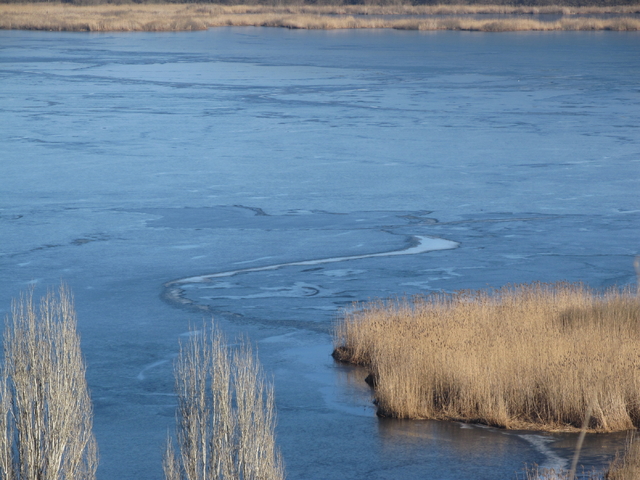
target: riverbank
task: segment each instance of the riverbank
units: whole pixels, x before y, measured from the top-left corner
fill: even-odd
[[[487,293],[480,291],[437,295],[383,304],[369,304],[347,315],[337,326],[334,358],[367,366],[370,371],[369,382],[374,386],[379,415],[393,418],[452,420],[485,424],[502,428],[556,431],[581,429],[587,411],[591,411],[589,431],[608,432],[637,428],[640,423],[640,395],[638,391],[640,359],[636,344],[639,339],[640,299],[631,292],[610,291],[600,295],[580,285],[557,283],[516,285]]]
[[[279,27],[297,29],[360,29],[387,28],[407,30],[454,30],[499,32],[504,31],[594,31],[598,30],[629,31],[640,31],[640,6],[586,7],[514,7],[493,5],[383,6],[352,5],[330,6],[301,5],[297,6],[229,6],[205,4],[168,4],[79,6],[57,3],[31,3],[27,4],[0,4],[0,29],[103,32],[110,31],[169,31],[202,30],[214,27],[231,26]],[[534,16],[545,15],[562,15],[559,19],[544,21]],[[478,17],[486,14],[492,17],[484,19]],[[495,18],[495,15],[507,15],[503,18]]]

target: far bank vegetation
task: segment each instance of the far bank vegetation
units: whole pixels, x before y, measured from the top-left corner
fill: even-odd
[[[44,30],[51,31],[168,31],[201,30],[214,27],[231,26],[276,27],[295,29],[369,29],[388,28],[402,30],[453,30],[499,32],[510,31],[640,31],[640,4],[631,5],[589,4],[573,5],[487,5],[481,4],[461,5],[457,4],[437,5],[388,4],[330,5],[317,4],[237,5],[201,3],[166,3],[84,4],[78,0],[79,5],[71,3],[0,3],[0,29]],[[545,20],[536,17],[541,14],[557,15],[552,19]]]
[[[604,432],[632,429],[640,425],[640,299],[634,292],[614,290],[598,293],[580,284],[535,284],[510,285],[494,291],[468,291],[365,304],[347,314],[336,326],[334,356],[340,360],[367,366],[371,373],[379,415],[398,418],[456,420],[514,429],[570,430],[582,428],[586,411],[591,411],[588,431]]]

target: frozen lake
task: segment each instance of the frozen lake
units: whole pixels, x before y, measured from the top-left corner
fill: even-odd
[[[38,295],[63,280],[74,290],[95,413],[95,429],[100,449],[99,479],[160,480],[163,441],[174,423],[172,364],[181,336],[213,315],[230,339],[242,332],[257,344],[262,364],[275,382],[279,420],[278,435],[290,479],[510,479],[525,463],[568,468],[576,435],[505,431],[456,423],[377,420],[362,371],[332,363],[330,329],[340,309],[370,299],[534,281],[583,281],[596,288],[636,283],[632,260],[640,251],[640,33],[497,33],[369,31],[296,31],[254,28],[221,28],[202,32],[102,34],[0,31],[0,315],[9,313],[11,300],[33,284]],[[624,434],[588,436],[583,464],[600,466],[625,442]]]

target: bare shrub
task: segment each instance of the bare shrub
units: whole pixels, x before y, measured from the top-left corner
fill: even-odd
[[[580,428],[589,406],[593,406],[588,431],[613,431],[630,429],[640,425],[640,353],[637,347],[640,336],[640,299],[633,292],[612,290],[600,295],[582,285],[537,283],[505,287],[491,292],[471,291],[433,295],[394,302],[366,304],[346,315],[335,327],[336,357],[368,366],[376,380],[376,398],[380,415],[404,418],[453,419],[505,427],[556,430]]]
[[[273,387],[265,382],[262,370],[248,343],[243,341],[241,346],[233,351],[226,346],[220,332],[213,327],[208,331],[204,327],[202,334],[191,336],[181,347],[175,366],[175,386],[178,400],[176,438],[179,452],[174,449],[173,442],[169,437],[164,459],[165,479],[172,480],[284,480],[284,468],[281,456],[275,442],[275,407]]]
[[[94,480],[97,466],[97,447],[92,431],[92,407],[86,383],[84,361],[81,354],[79,337],[76,332],[76,317],[70,292],[62,285],[56,295],[50,292],[41,300],[38,309],[34,304],[32,291],[23,295],[13,304],[11,319],[7,318],[4,335],[4,362],[0,384],[0,477],[4,480]]]

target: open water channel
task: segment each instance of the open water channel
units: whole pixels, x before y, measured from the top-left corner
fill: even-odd
[[[95,413],[95,429],[100,449],[99,479],[160,480],[164,438],[174,425],[172,365],[180,338],[213,315],[229,338],[245,333],[256,345],[266,372],[275,382],[279,423],[277,432],[290,479],[511,479],[526,463],[568,468],[576,435],[510,431],[446,422],[381,420],[376,418],[363,371],[333,363],[330,331],[337,314],[355,301],[535,281],[583,281],[596,288],[635,283],[633,259],[640,251],[640,34],[607,32],[499,33],[368,31],[300,31],[254,28],[220,28],[201,32],[102,34],[0,31],[0,316],[10,312],[11,299],[34,284],[38,295],[65,280],[74,292]],[[588,436],[581,464],[600,467],[624,444],[625,433]],[[178,287],[182,301],[171,300]]]

